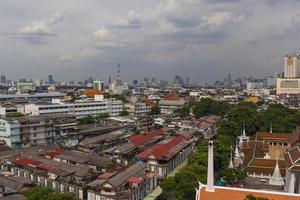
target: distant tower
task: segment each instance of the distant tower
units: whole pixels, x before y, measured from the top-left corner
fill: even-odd
[[[299,78],[300,76],[300,55],[295,53],[287,55],[286,55],[284,59],[284,78]]]
[[[213,145],[213,141],[209,141],[208,148],[208,167],[207,178],[207,182],[206,191],[210,192],[214,192],[215,191],[214,184],[214,162]]]
[[[120,64],[118,64],[117,73],[117,82],[119,86],[121,84],[120,71]]]
[[[227,87],[231,88],[230,87],[232,86],[232,78],[231,74],[229,74],[227,80]]]
[[[108,83],[111,84],[112,82],[111,76],[109,76]]]
[[[48,82],[49,84],[53,84],[54,82],[53,75],[48,75]]]
[[[1,82],[0,80],[1,84],[6,84],[6,76],[5,75],[1,75]]]

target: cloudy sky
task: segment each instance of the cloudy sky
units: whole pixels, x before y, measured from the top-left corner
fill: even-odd
[[[0,74],[5,74],[9,79],[26,78],[46,78],[48,74],[53,74],[56,80],[65,80],[84,79],[90,76],[97,78],[106,79],[110,75],[116,78],[117,64],[121,63],[121,78],[126,79],[140,79],[144,77],[156,77],[160,79],[173,79],[174,75],[190,76],[192,80],[199,80],[212,81],[224,78],[228,73],[232,73],[234,77],[252,75],[260,77],[264,77],[283,70],[283,55],[299,50],[300,42],[300,0],[167,0],[53,0],[49,1],[33,0],[1,0],[0,11]]]

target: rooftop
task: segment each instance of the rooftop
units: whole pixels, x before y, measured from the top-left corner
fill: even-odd
[[[129,140],[131,142],[135,145],[137,146],[145,144],[149,142],[156,137],[162,136],[166,134],[165,133],[164,130],[160,129],[160,130],[153,131],[149,133],[145,134],[138,134],[130,137]]]
[[[215,186],[215,190],[214,192],[210,192],[206,191],[206,186],[201,184],[199,190],[200,194],[198,197],[198,200],[245,200],[246,196],[251,194],[252,195],[256,197],[265,198],[267,198],[271,200],[298,200],[300,199],[300,195],[298,194],[294,194],[279,192],[270,191],[256,190],[240,188],[222,187]]]
[[[191,138],[185,135],[180,135],[178,136],[173,138],[167,141],[159,143],[151,147],[137,155],[138,158],[142,158],[146,159],[148,156],[153,155],[157,158],[155,159],[162,159],[167,160],[171,158],[184,148],[185,146],[189,144],[189,141],[187,141]]]

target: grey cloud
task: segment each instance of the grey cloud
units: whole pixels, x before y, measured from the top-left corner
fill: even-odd
[[[142,24],[142,21],[139,14],[135,11],[134,12],[133,10],[128,13],[127,19],[120,19],[118,20],[110,26],[117,28],[126,29],[136,29],[141,28]]]
[[[58,37],[58,34],[52,32],[52,27],[62,22],[63,20],[63,16],[61,12],[57,12],[50,15],[49,18],[38,20],[33,21],[32,23],[28,25],[23,27],[16,32],[1,34],[7,36],[11,39],[22,40],[28,43],[33,44],[42,44],[47,43],[47,39],[49,38],[53,38]]]
[[[92,75],[105,77],[116,70],[110,68],[120,61],[125,78],[137,78],[141,76],[160,76],[160,78],[173,78],[173,73],[188,73],[186,69],[191,69],[191,78],[209,80],[223,78],[223,74],[232,71],[246,75],[258,73],[263,75],[277,71],[282,70],[281,63],[268,62],[290,51],[297,50],[300,40],[297,36],[300,31],[298,1],[294,0],[281,1],[277,0],[133,0],[88,1],[74,0],[57,0],[47,1],[29,0],[23,4],[16,0],[5,0],[5,6],[1,8],[0,36],[0,69],[9,76],[23,76],[20,69],[26,68],[28,72],[33,72],[36,76],[50,73],[57,74],[57,79],[77,79]],[[64,10],[64,18],[59,14],[47,17],[48,14],[57,10]],[[46,45],[27,45],[27,43],[34,44],[48,44]],[[13,42],[9,39],[26,42]],[[41,19],[34,22],[33,19]]]

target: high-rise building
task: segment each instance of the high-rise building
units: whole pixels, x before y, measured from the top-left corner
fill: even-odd
[[[285,56],[284,61],[284,78],[299,78],[300,76],[300,61],[299,63],[300,55],[295,53],[294,54],[290,54]]]
[[[121,86],[122,84],[122,83],[120,75],[120,64],[118,64],[117,71],[117,86]]]
[[[184,83],[183,79],[178,75],[177,74],[174,78],[174,84],[177,85],[182,86]]]
[[[50,84],[54,84],[54,82],[53,75],[48,75],[48,83]]]
[[[37,79],[35,80],[35,84],[38,88],[39,87],[43,85],[43,80],[41,79]]]
[[[112,82],[111,76],[109,76],[108,80],[108,84],[111,84]]]
[[[1,78],[0,83],[2,84],[6,84],[6,79],[5,75],[1,75],[1,76],[0,80]]]
[[[285,56],[284,60],[285,64],[284,69],[284,78],[277,78],[276,90],[277,94],[300,94],[300,62],[299,64],[300,55],[295,53],[288,55]]]
[[[104,82],[100,80],[96,80],[94,81],[93,82],[93,89],[98,89],[96,90],[103,91],[104,89]]]

